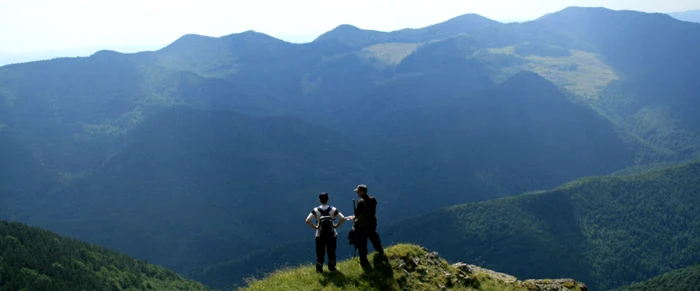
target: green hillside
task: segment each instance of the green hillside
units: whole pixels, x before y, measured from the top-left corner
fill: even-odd
[[[450,265],[439,257],[438,253],[429,253],[426,249],[413,245],[402,244],[387,248],[385,257],[374,254],[369,257],[373,267],[366,269],[361,268],[356,259],[339,262],[337,272],[317,274],[312,266],[285,269],[277,271],[262,279],[251,280],[248,287],[241,290],[379,290],[513,290],[554,290],[549,288],[564,287],[568,289],[553,289],[557,290],[586,290],[585,284],[570,279],[550,280],[530,280],[520,281],[509,275],[498,273],[471,265],[461,264]]]
[[[519,196],[452,207],[392,225],[384,231],[388,241],[406,241],[420,244],[440,252],[448,259],[469,260],[486,267],[500,270],[517,276],[536,277],[544,275],[578,278],[588,283],[593,290],[606,290],[646,279],[677,268],[700,262],[700,216],[698,210],[700,201],[700,161],[662,170],[633,175],[581,179],[564,185],[554,190],[525,194]],[[557,257],[555,261],[546,259]]]
[[[100,247],[57,235],[51,232],[17,223],[0,221],[0,290],[6,291],[26,290],[209,290],[204,285],[184,278],[172,271],[161,267],[150,265],[143,261]]]
[[[634,283],[629,286],[616,289],[619,291],[641,291],[664,290],[685,291],[700,290],[700,265],[696,265],[680,269],[671,271],[664,274],[645,281],[644,282]]]

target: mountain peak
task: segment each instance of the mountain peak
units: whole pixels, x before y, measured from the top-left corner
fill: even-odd
[[[169,51],[186,49],[186,48],[194,46],[200,46],[204,44],[209,43],[217,39],[214,37],[207,36],[196,34],[186,34],[177,39],[167,46],[161,49],[163,51]]]
[[[359,31],[363,30],[353,25],[347,24],[342,24],[340,25],[339,25],[331,31],[335,31],[339,32],[346,31]]]
[[[91,55],[89,56],[92,57],[98,57],[111,56],[118,55],[122,55],[124,54],[113,50],[104,49],[102,50],[97,51]]]
[[[443,24],[455,24],[472,25],[476,24],[485,25],[483,24],[489,25],[493,25],[502,24],[501,22],[487,18],[478,14],[470,13],[458,16],[454,17],[442,23]]]
[[[349,24],[342,24],[314,39],[314,42],[318,42],[333,41],[361,46],[374,42],[371,40],[387,34],[384,32],[369,30],[365,30]]]
[[[224,36],[221,38],[240,37],[245,37],[249,38],[254,37],[264,38],[268,38],[277,39],[267,34],[253,30],[247,30],[239,33],[235,33]]]
[[[246,290],[298,290],[316,287],[321,290],[324,286],[333,285],[348,290],[443,290],[452,289],[459,290],[475,288],[482,290],[490,290],[523,289],[535,291],[540,290],[587,290],[586,284],[570,279],[546,280],[528,280],[522,281],[512,276],[475,266],[462,263],[449,264],[436,253],[415,245],[405,244],[399,244],[386,249],[384,256],[375,254],[371,255],[372,266],[363,270],[355,260],[349,260],[339,263],[339,271],[321,275],[316,274],[312,266],[306,266],[274,273],[261,280],[253,281]]]

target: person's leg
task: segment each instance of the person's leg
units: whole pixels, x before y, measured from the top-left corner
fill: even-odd
[[[376,229],[372,230],[368,233],[368,238],[371,242],[372,243],[373,247],[379,254],[383,254],[384,252],[379,235],[378,234],[376,231]]]
[[[319,237],[316,237],[316,271],[320,273],[323,271],[324,258],[325,246],[324,240]]]
[[[361,265],[369,265],[369,262],[367,256],[368,252],[367,243],[367,235],[365,230],[358,230],[360,231],[356,231],[357,235],[357,240],[356,245],[358,249],[359,253],[360,261]]]
[[[333,237],[333,238],[329,240],[327,244],[328,262],[328,267],[330,271],[335,271],[336,269],[336,255],[337,237]]]

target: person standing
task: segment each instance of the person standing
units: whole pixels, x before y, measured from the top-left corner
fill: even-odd
[[[369,196],[367,186],[363,184],[356,186],[355,191],[360,198],[355,212],[355,216],[350,216],[346,218],[354,220],[353,230],[356,235],[356,247],[359,249],[360,263],[364,268],[370,265],[367,256],[368,254],[367,239],[372,243],[373,247],[380,255],[384,255],[384,251],[381,242],[380,238],[376,230],[377,228],[376,209],[377,201],[374,196]]]
[[[335,207],[328,205],[329,197],[328,193],[322,192],[319,197],[320,206],[314,208],[305,220],[308,225],[316,230],[316,236],[315,240],[316,250],[316,272],[322,273],[323,269],[325,253],[328,253],[328,268],[331,272],[336,271],[336,257],[337,235],[336,228],[343,224],[346,219]],[[316,220],[316,225],[311,221],[314,217]],[[334,223],[334,219],[338,219],[338,224]]]

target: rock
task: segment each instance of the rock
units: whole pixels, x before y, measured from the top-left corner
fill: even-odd
[[[587,286],[583,283],[579,282],[579,287],[580,291],[588,291],[588,290]]]
[[[452,276],[452,274],[448,272],[445,272],[444,274],[445,278],[449,280]]]
[[[460,263],[453,264],[453,267],[468,274],[471,273],[472,273],[472,271],[468,265],[464,263],[458,262]]]
[[[416,266],[420,264],[420,259],[417,257],[413,257],[412,262],[413,260],[413,262]]]
[[[518,282],[517,278],[511,275],[506,274],[487,269],[482,268],[474,265],[468,265],[469,269],[474,273],[482,273],[487,275],[497,280],[504,281],[502,282],[509,283],[514,283]]]
[[[430,260],[439,260],[439,254],[436,252],[433,252],[425,254],[424,258]]]

